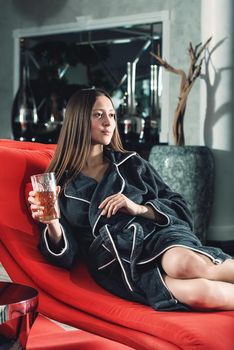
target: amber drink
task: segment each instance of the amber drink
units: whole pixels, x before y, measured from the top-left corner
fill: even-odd
[[[47,173],[39,174],[31,176],[31,180],[33,189],[36,193],[35,195],[36,199],[40,202],[40,204],[43,208],[41,215],[39,217],[39,221],[48,221],[59,218],[60,216],[57,197],[56,188],[56,182],[55,175],[52,171],[51,173]]]

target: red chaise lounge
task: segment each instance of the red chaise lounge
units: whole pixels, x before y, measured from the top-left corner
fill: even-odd
[[[114,340],[131,348],[141,350],[173,350],[177,349],[216,350],[234,350],[234,312],[158,312],[149,307],[121,299],[105,291],[92,280],[86,267],[80,262],[69,271],[49,264],[40,253],[37,247],[39,236],[39,232],[37,226],[30,216],[26,199],[30,181],[30,175],[44,171],[48,164],[54,151],[55,145],[46,145],[37,143],[23,142],[1,139],[0,144],[0,159],[1,163],[0,178],[0,260],[13,282],[31,285],[39,290],[39,312],[51,318],[97,335]]]

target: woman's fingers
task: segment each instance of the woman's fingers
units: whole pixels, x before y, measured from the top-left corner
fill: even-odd
[[[113,203],[113,198],[115,197],[111,196],[109,197],[108,197],[100,204],[99,208],[102,209],[101,215],[105,215],[109,216],[111,204]]]
[[[108,203],[109,201],[119,195],[120,194],[115,194],[110,196],[109,196],[105,198],[101,204],[99,206],[100,209],[104,208]]]
[[[30,207],[32,218],[41,222],[45,224],[49,224],[58,219],[54,219],[49,221],[45,221],[41,219],[43,216],[44,206],[42,206],[40,202],[36,199],[36,192],[34,191],[30,191],[28,197],[29,209]],[[56,194],[58,198],[58,196],[61,190],[61,188],[62,187],[58,186],[56,188]]]
[[[36,192],[34,191],[30,191],[28,195],[28,202],[31,204],[37,203],[36,198],[35,199]]]
[[[40,204],[41,203],[37,201],[35,197],[35,191],[31,191],[29,192],[28,201],[31,212],[32,218],[36,220],[39,220],[39,218],[43,213],[44,206],[43,208]]]
[[[101,213],[101,215],[106,215],[107,217],[111,217],[111,216],[116,214],[119,210],[124,211],[128,211],[128,208],[129,210],[131,206],[131,202],[134,206],[134,203],[129,200],[125,195],[121,194],[117,194],[108,197],[100,204],[99,208],[103,209]]]
[[[116,214],[118,210],[122,208],[123,206],[124,208],[124,202],[122,198],[115,198],[111,200],[110,200],[106,206],[105,208],[107,215],[107,217],[109,217]]]

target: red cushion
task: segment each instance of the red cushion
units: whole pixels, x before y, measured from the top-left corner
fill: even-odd
[[[234,312],[209,312],[205,313],[193,312],[188,313],[182,312],[158,312],[148,307],[126,301],[114,296],[103,290],[93,282],[84,266],[78,266],[70,272],[60,268],[47,264],[32,244],[33,237],[28,235],[26,241],[22,240],[23,233],[0,226],[1,237],[6,237],[7,249],[15,254],[10,255],[11,265],[5,260],[1,250],[1,259],[7,262],[3,265],[8,266],[8,271],[14,281],[31,285],[40,290],[40,297],[39,310],[50,317],[83,329],[103,335],[125,343],[133,347],[132,339],[142,344],[147,343],[147,348],[141,345],[140,349],[154,349],[153,343],[149,340],[149,336],[153,336],[158,342],[158,338],[165,342],[175,346],[180,345],[182,349],[193,349],[196,345],[196,349],[204,349],[231,350],[234,339],[233,334]],[[126,339],[123,335],[128,334],[129,329],[139,332],[139,338]],[[107,321],[105,329],[100,332],[100,327],[99,322]],[[86,315],[93,315],[97,318],[93,320],[86,320]],[[123,326],[122,331],[115,333],[116,325]],[[25,279],[24,272],[24,267],[31,278]],[[174,347],[161,347],[157,349],[173,349]],[[23,278],[19,277],[18,268],[23,274]],[[12,267],[14,257],[16,261]],[[82,317],[79,316],[82,311]]]
[[[27,141],[23,142],[14,140],[6,139],[0,139],[0,147],[4,147],[17,149],[36,150],[41,150],[39,149],[46,150],[44,149],[54,150],[56,146],[55,144],[46,144],[34,142]]]
[[[123,300],[107,292],[98,286],[91,278],[85,266],[79,264],[70,271],[53,266],[46,262],[37,248],[39,233],[37,227],[28,212],[25,197],[25,185],[30,182],[30,174],[44,171],[50,160],[53,150],[49,150],[44,146],[38,146],[39,150],[34,149],[28,150],[4,146],[0,144],[0,157],[2,165],[0,175],[1,186],[0,199],[0,238],[3,244],[0,258],[14,281],[32,285],[36,287],[40,293],[39,310],[50,317],[83,329],[111,338],[140,350],[152,349],[204,349],[231,350],[234,342],[233,330],[234,322],[234,312],[209,312],[205,313],[193,312],[187,313],[183,312],[158,312],[148,307],[135,303]]]
[[[48,165],[54,151],[52,150],[33,150],[17,149],[6,147],[0,147],[0,157],[1,161],[0,178],[1,183],[0,200],[0,208],[1,212],[0,219],[0,223],[16,229],[20,227],[21,229],[30,234],[35,231],[35,225],[33,221],[27,214],[27,206],[28,204],[25,200],[25,189],[26,183],[30,182],[30,176],[33,174],[39,173],[44,171]]]
[[[117,342],[109,340],[93,334],[80,330],[72,330],[66,331],[57,324],[41,315],[39,315],[35,321],[30,332],[29,337],[27,343],[26,350],[57,350],[61,349],[62,350],[66,349],[67,350],[91,350],[129,350],[134,349],[127,346]]]

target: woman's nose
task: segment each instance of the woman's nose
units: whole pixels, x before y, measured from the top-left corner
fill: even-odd
[[[111,118],[107,115],[106,115],[103,121],[104,125],[110,125],[111,121]]]

